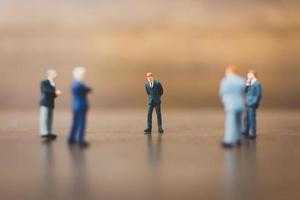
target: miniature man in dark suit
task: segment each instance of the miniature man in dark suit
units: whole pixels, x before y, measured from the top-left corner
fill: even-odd
[[[56,89],[56,85],[55,80],[57,76],[57,72],[53,69],[51,69],[47,71],[47,79],[42,81],[41,80],[40,87],[41,94],[40,103],[40,133],[43,138],[50,139],[56,139],[56,135],[52,133],[53,115],[53,113],[55,105],[55,98],[61,95],[62,93],[61,91]]]
[[[72,84],[72,93],[73,101],[72,105],[73,115],[73,119],[71,127],[69,134],[68,142],[69,144],[73,144],[77,143],[81,146],[85,147],[89,145],[89,143],[85,141],[85,136],[86,118],[89,107],[87,96],[91,91],[91,88],[87,86],[84,82],[84,79],[86,71],[85,68],[81,67],[76,67],[73,71],[73,76],[74,80]]]
[[[247,75],[246,96],[246,110],[244,122],[244,129],[243,134],[247,136],[250,139],[255,139],[256,137],[256,111],[259,106],[262,94],[261,86],[260,82],[257,78],[257,72],[254,70],[250,70]]]
[[[159,133],[162,134],[164,131],[162,127],[162,123],[161,106],[161,97],[163,94],[163,88],[160,82],[159,81],[154,79],[153,73],[149,72],[146,74],[147,82],[145,85],[146,92],[148,96],[148,108],[147,123],[147,127],[144,131],[145,134],[150,134],[152,130],[152,117],[153,109],[155,108],[157,116],[157,120],[158,128]]]

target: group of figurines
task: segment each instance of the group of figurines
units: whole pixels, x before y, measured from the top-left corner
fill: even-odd
[[[262,91],[260,82],[257,77],[257,73],[256,70],[250,70],[247,74],[247,82],[243,78],[238,75],[238,68],[233,65],[226,67],[226,74],[225,78],[221,81],[220,90],[220,97],[223,103],[226,115],[225,120],[225,130],[224,139],[221,145],[226,148],[231,148],[234,144],[241,145],[241,140],[243,135],[251,140],[256,139],[256,110],[258,109],[262,95]],[[242,123],[242,117],[244,113],[244,123]]]
[[[224,105],[224,109],[226,114],[224,139],[222,143],[222,147],[229,148],[235,144],[240,145],[243,134],[250,139],[256,139],[256,110],[259,106],[261,98],[261,86],[255,70],[250,70],[247,75],[247,82],[238,74],[238,68],[232,65],[226,68],[226,77],[221,81],[220,92],[220,96]],[[87,95],[93,90],[84,83],[86,71],[85,67],[77,67],[73,69],[72,98],[72,108],[73,114],[72,123],[70,127],[68,138],[68,144],[72,145],[76,144],[83,147],[89,146],[89,144],[85,139],[86,117],[89,107]],[[52,131],[53,113],[55,105],[55,98],[61,96],[62,92],[56,88],[55,80],[57,76],[57,72],[53,69],[47,70],[47,79],[42,81],[40,85],[41,96],[40,101],[40,131],[41,137],[47,140],[55,140],[57,136]],[[158,80],[154,79],[153,73],[149,72],[145,75],[147,80],[145,87],[146,93],[148,97],[148,105],[147,126],[143,133],[147,134],[151,134],[152,130],[152,115],[154,108],[156,109],[158,130],[159,134],[165,133],[162,126],[161,103],[161,98],[164,92],[162,84]],[[242,116],[244,112],[244,122],[242,127]]]
[[[72,107],[73,115],[72,124],[69,132],[68,141],[69,145],[77,144],[81,146],[88,146],[90,143],[86,142],[84,137],[85,133],[86,117],[89,107],[87,96],[92,90],[91,88],[84,83],[86,69],[82,67],[77,67],[73,69],[73,78],[74,80],[72,84]],[[58,89],[56,89],[56,85],[55,80],[57,76],[57,72],[53,69],[47,70],[47,79],[42,81],[40,85],[41,96],[40,101],[40,133],[42,137],[48,140],[56,140],[57,135],[52,132],[53,113],[55,105],[55,98],[62,95],[62,92]]]

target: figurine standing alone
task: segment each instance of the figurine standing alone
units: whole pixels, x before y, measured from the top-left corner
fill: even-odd
[[[155,108],[157,116],[157,120],[158,128],[159,133],[162,134],[164,131],[162,127],[162,123],[161,106],[161,97],[163,94],[163,88],[160,82],[154,79],[153,73],[149,72],[146,74],[147,82],[145,85],[146,92],[148,96],[148,108],[147,123],[147,127],[144,131],[145,134],[150,134],[152,131],[152,117],[153,109]]]
[[[42,81],[41,80],[40,87],[41,96],[40,101],[40,133],[42,137],[42,138],[51,139],[56,139],[57,136],[52,132],[53,116],[54,109],[55,105],[55,98],[61,95],[62,93],[61,91],[56,89],[56,85],[55,80],[57,77],[57,72],[53,69],[51,69],[47,71],[47,79]]]
[[[257,74],[255,70],[250,70],[247,75],[246,96],[246,110],[244,123],[245,125],[243,133],[245,135],[250,139],[255,139],[256,137],[256,111],[259,106],[259,105],[261,98],[261,85],[258,79],[257,78]]]
[[[89,107],[88,101],[87,99],[87,95],[91,92],[91,88],[89,87],[83,82],[86,70],[82,67],[76,67],[73,71],[73,76],[74,80],[72,84],[72,93],[73,103],[72,101],[73,118],[72,125],[69,134],[68,143],[70,144],[74,144],[76,143],[82,146],[86,146],[90,145],[85,141],[84,135],[85,137],[86,117]]]

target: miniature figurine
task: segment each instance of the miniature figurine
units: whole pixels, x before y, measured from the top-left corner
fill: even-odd
[[[221,81],[220,92],[220,96],[224,105],[226,115],[225,126],[225,133],[223,143],[222,142],[223,147],[228,148],[232,147],[235,142],[239,146],[241,143],[242,128],[241,125],[241,114],[245,107],[244,102],[243,96],[245,88],[245,80],[238,75],[238,70],[236,66],[232,65],[226,68],[226,77]]]
[[[161,106],[161,97],[163,94],[163,88],[160,82],[159,81],[154,79],[154,77],[153,73],[149,72],[146,74],[147,82],[145,85],[146,92],[148,96],[148,108],[147,123],[147,127],[144,131],[145,134],[151,134],[152,130],[152,117],[153,109],[155,108],[157,116],[157,118],[158,130],[160,134],[164,133],[164,131],[162,127],[162,123]]]
[[[47,72],[47,79],[40,82],[40,88],[41,95],[40,100],[40,133],[43,139],[44,138],[53,140],[56,139],[57,135],[52,133],[53,115],[55,104],[55,98],[61,95],[62,93],[61,91],[56,89],[56,85],[55,80],[57,77],[57,72],[53,69],[49,69]]]
[[[246,111],[244,121],[244,129],[243,134],[249,138],[250,139],[255,139],[256,137],[256,110],[258,109],[260,102],[262,94],[261,86],[260,82],[257,78],[257,74],[256,70],[250,70],[247,75],[246,94]]]
[[[73,100],[72,104],[73,114],[73,119],[71,128],[69,134],[68,142],[70,145],[78,143],[81,146],[85,147],[89,145],[89,143],[85,141],[85,134],[86,118],[89,107],[87,96],[91,91],[91,88],[89,87],[83,82],[85,77],[86,69],[82,67],[76,67],[73,71],[73,76],[74,80],[72,84],[72,96]]]

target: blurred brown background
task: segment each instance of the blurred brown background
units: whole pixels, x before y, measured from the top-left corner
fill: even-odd
[[[44,78],[45,70],[51,66],[59,71],[58,86],[65,93],[57,102],[58,107],[68,108],[70,100],[69,87],[71,80],[71,71],[74,66],[81,65],[89,69],[87,82],[95,89],[90,99],[94,107],[135,108],[145,107],[144,74],[148,71],[153,71],[165,87],[164,106],[171,108],[211,107],[220,106],[218,95],[219,82],[223,75],[224,68],[227,64],[234,63],[241,67],[241,72],[244,76],[248,68],[257,68],[263,87],[263,107],[280,107],[299,108],[300,96],[299,84],[300,60],[300,1],[287,0],[241,1],[191,0],[47,0],[42,1],[28,0],[0,0],[0,88],[1,94],[0,109],[36,108],[39,97],[39,80]]]

